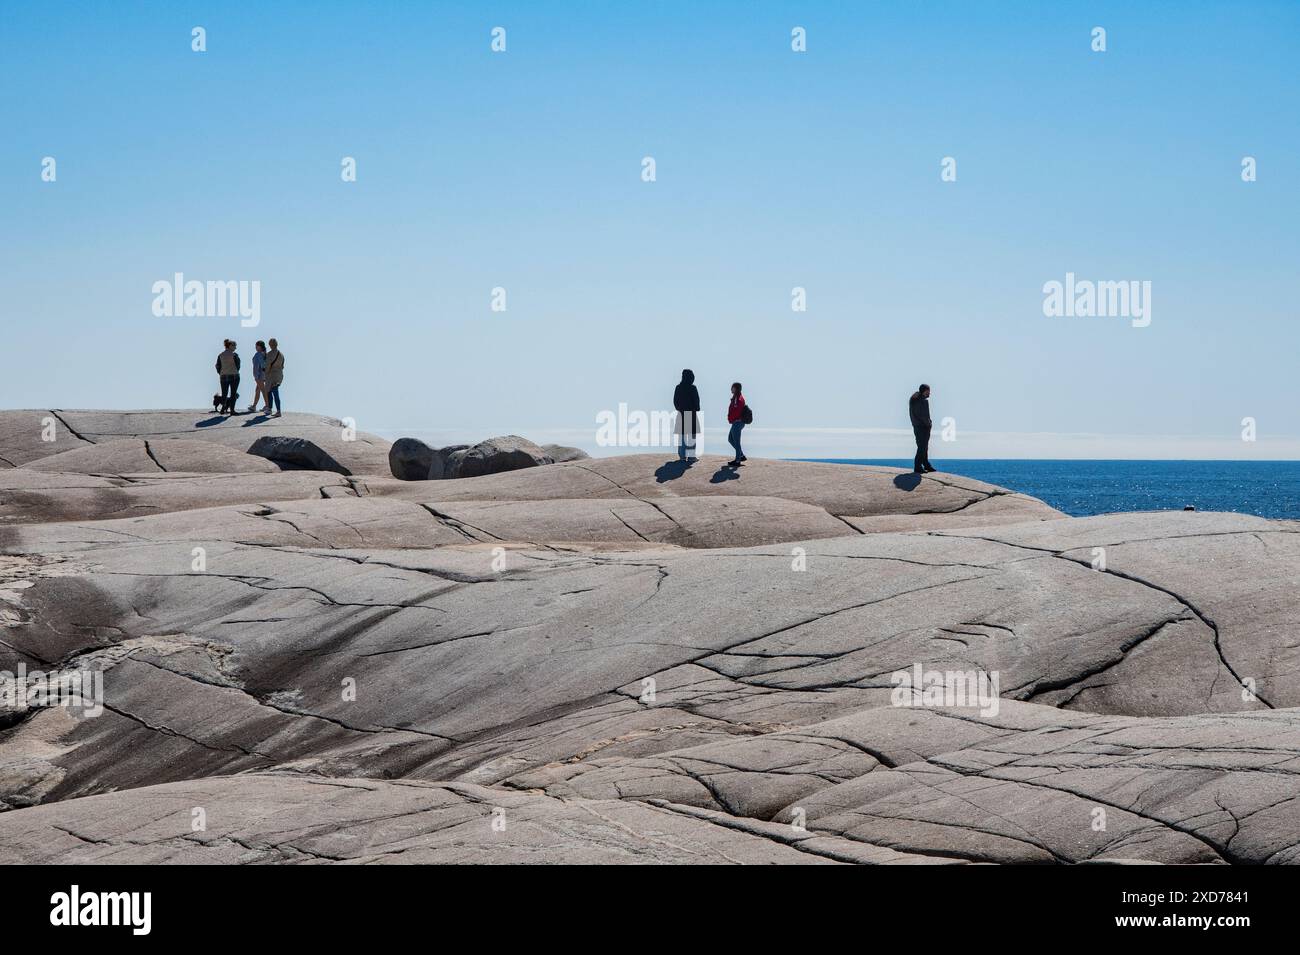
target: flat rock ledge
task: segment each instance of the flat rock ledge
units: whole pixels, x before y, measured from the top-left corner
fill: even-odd
[[[757,460],[735,471],[708,457],[687,468],[658,456],[583,459],[452,481],[402,481],[389,476],[387,443],[332,438],[330,420],[303,415],[272,435],[309,440],[351,471],[285,470],[247,452],[254,428],[224,421],[195,431],[191,412],[58,412],[81,436],[30,441],[31,412],[0,414],[0,670],[101,674],[102,712],[10,701],[0,708],[0,838],[4,861],[39,863],[373,863],[460,862],[914,864],[1131,862],[1229,864],[1300,862],[1300,652],[1294,639],[1300,534],[1296,524],[1232,514],[1165,512],[1068,519],[1036,499],[949,474],[917,477],[890,469]],[[900,695],[899,676],[919,669],[991,690],[979,701]],[[206,809],[207,832],[190,831],[193,807]]]

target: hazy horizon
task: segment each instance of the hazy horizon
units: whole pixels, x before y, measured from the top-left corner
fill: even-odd
[[[1300,460],[1300,439],[1261,439],[1254,442],[1228,441],[1206,436],[1077,435],[962,435],[954,442],[944,443],[936,434],[930,445],[933,460],[1115,460],[1150,461],[1177,460],[1282,462]],[[911,460],[915,451],[912,432],[906,429],[766,429],[750,425],[745,431],[745,447],[755,457],[877,460]],[[538,428],[523,436],[540,443],[572,445],[596,456],[643,453],[675,453],[674,446],[634,447],[601,446],[593,440],[595,427],[589,429]],[[483,432],[461,429],[377,429],[373,432],[385,438],[414,437],[436,446],[473,443],[491,436],[518,432],[506,429]],[[722,428],[705,428],[702,438],[702,453],[730,453]],[[993,453],[995,449],[1013,447],[1037,448],[1045,453]],[[1137,452],[1142,448],[1162,452],[1143,456]],[[1251,454],[1229,453],[1250,448]]]

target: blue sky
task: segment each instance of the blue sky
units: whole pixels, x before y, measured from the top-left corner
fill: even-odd
[[[467,438],[510,432],[592,446],[600,410],[666,408],[682,367],[696,370],[708,428],[720,432],[729,382],[739,378],[758,413],[747,452],[879,458],[907,452],[906,398],[921,379],[933,384],[935,418],[954,417],[959,438],[934,456],[1300,457],[1297,265],[1300,261],[1300,3],[294,3],[8,4],[0,21],[0,254],[8,367],[0,380],[0,407],[200,407],[215,388],[212,363],[222,338],[279,338],[286,355],[285,408],[354,417],[363,430]],[[189,279],[261,281],[261,325],[247,330],[235,318],[154,317],[151,286],[179,271]],[[1044,317],[1042,285],[1069,272],[1094,280],[1150,280],[1153,320]],[[357,182],[340,181],[341,157],[357,158]],[[1244,416],[1257,419],[1258,442],[1239,440]],[[790,50],[792,27],[807,29],[807,53]],[[957,159],[957,182],[940,181],[942,157]],[[507,29],[507,52],[489,49],[493,26]],[[191,51],[192,27],[207,29],[207,53]],[[792,287],[807,289],[808,311],[790,310]],[[1241,181],[1242,157],[1257,159],[1258,181]],[[507,312],[489,310],[495,286],[507,289]],[[57,182],[40,180],[44,156],[57,159]],[[641,181],[642,157],[655,157],[657,182]],[[1093,27],[1107,29],[1107,52],[1091,51]]]

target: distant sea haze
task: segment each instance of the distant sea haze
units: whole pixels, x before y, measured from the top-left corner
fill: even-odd
[[[1199,511],[1227,511],[1277,519],[1300,519],[1300,461],[1054,460],[996,459],[943,461],[932,444],[932,459],[941,472],[968,477],[1033,496],[1074,517],[1126,511],[1181,510],[1190,505]],[[836,463],[912,468],[911,459],[816,459]]]

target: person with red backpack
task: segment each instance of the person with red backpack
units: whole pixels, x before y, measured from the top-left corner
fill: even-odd
[[[740,441],[741,433],[745,425],[752,422],[752,413],[743,396],[741,383],[736,382],[731,385],[731,397],[727,414],[727,419],[730,425],[728,441],[735,450],[735,458],[725,466],[737,467],[743,464],[747,459],[742,450]]]

